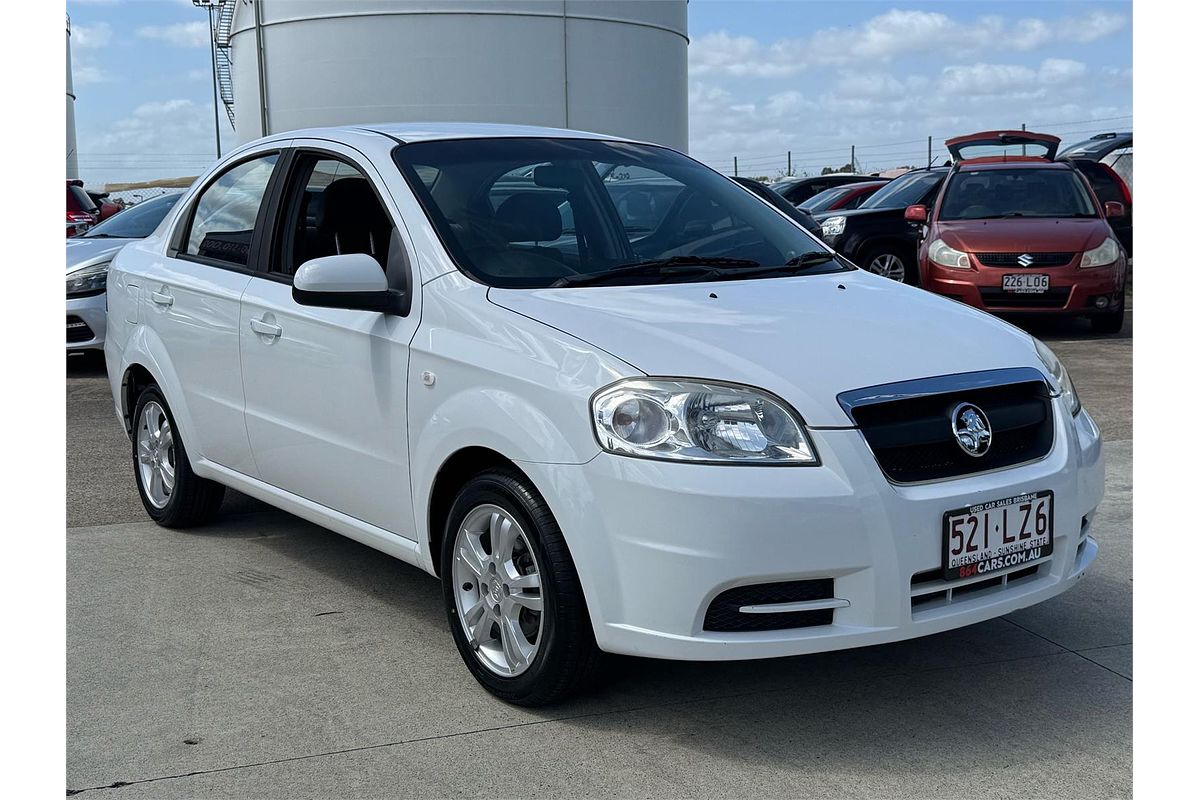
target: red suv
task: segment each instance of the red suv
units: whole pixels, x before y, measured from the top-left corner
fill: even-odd
[[[1060,139],[1051,135],[1014,131],[990,131],[946,140],[954,163],[931,208],[922,205],[907,207],[905,219],[926,226],[918,253],[921,283],[926,289],[989,311],[1004,313],[1066,314],[1088,317],[1096,332],[1115,333],[1123,327],[1127,256],[1107,220],[1125,215],[1122,202],[1100,203],[1088,182],[1070,161],[1053,161]]]
[[[83,188],[82,180],[67,180],[66,189],[67,197],[66,220],[66,236],[70,237],[83,232],[99,221],[100,217],[100,210],[90,196]]]

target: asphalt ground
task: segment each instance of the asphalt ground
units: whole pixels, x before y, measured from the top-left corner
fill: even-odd
[[[171,531],[148,522],[134,488],[128,443],[117,421],[100,359],[74,356],[67,358],[67,791],[102,798],[267,797],[748,797],[1128,797],[1131,792],[1132,630],[1131,487],[1132,317],[1120,336],[1097,337],[1075,322],[1023,324],[1061,356],[1106,439],[1108,492],[1092,529],[1101,546],[1097,561],[1079,586],[1046,603],[979,625],[908,642],[812,656],[721,665],[614,658],[602,688],[588,696],[544,710],[511,707],[487,695],[468,674],[450,638],[437,581],[412,567],[239,494],[229,493],[217,522],[199,530]]]

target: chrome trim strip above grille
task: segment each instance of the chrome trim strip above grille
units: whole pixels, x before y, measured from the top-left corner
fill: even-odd
[[[1043,372],[1031,367],[1017,367],[956,374],[911,380],[845,391],[838,394],[836,399],[853,422],[853,410],[858,407],[967,390],[1038,381],[1046,385],[1049,395],[1054,396],[1053,389]]]

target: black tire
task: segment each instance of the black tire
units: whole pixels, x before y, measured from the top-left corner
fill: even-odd
[[[1124,327],[1125,319],[1125,307],[1123,303],[1121,308],[1115,312],[1091,317],[1089,321],[1093,332],[1099,334],[1108,335],[1112,335],[1120,333]]]
[[[884,245],[867,249],[861,259],[856,262],[864,270],[871,271],[870,266],[872,262],[881,257],[892,256],[900,261],[904,269],[904,276],[901,282],[911,285],[919,285],[919,278],[917,266],[913,254],[904,252],[902,248],[892,245]]]
[[[469,671],[484,688],[497,697],[512,704],[533,707],[558,702],[591,686],[598,673],[602,655],[597,646],[577,572],[559,527],[546,503],[525,477],[510,469],[491,469],[475,476],[460,490],[451,507],[442,539],[440,570],[449,624],[454,641]],[[538,650],[527,669],[514,677],[504,677],[487,668],[472,649],[458,616],[454,592],[453,552],[457,532],[469,513],[484,503],[499,506],[512,515],[528,535],[535,552],[542,584],[543,614]]]
[[[225,486],[196,476],[192,471],[184,443],[169,406],[156,385],[150,385],[141,392],[135,406],[131,441],[135,480],[144,507],[149,516],[159,525],[172,528],[186,528],[201,525],[211,520],[218,510],[224,497]],[[144,406],[151,401],[155,401],[161,406],[170,425],[174,441],[175,485],[165,506],[158,508],[149,499],[138,465],[138,428]]]

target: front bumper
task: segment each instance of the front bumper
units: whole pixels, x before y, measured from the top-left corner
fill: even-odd
[[[822,467],[704,466],[601,455],[584,465],[521,464],[545,493],[573,553],[600,648],[610,652],[671,659],[730,660],[794,655],[890,642],[930,634],[989,619],[1041,601],[1065,591],[1079,579],[1098,551],[1083,522],[1098,506],[1104,488],[1100,433],[1086,411],[1073,418],[1056,404],[1056,441],[1051,453],[1041,461],[996,472],[919,485],[893,485],[884,478],[859,430],[812,430]],[[937,602],[929,604],[928,583],[913,587],[913,577],[940,566],[942,516],[945,511],[1043,488],[1055,491],[1054,550],[1031,577],[968,594],[941,591]],[[704,629],[705,612],[715,596],[734,586],[832,577],[835,597],[848,603],[833,612],[832,624],[761,632],[713,632]]]
[[[1008,314],[1032,313],[1043,314],[1092,315],[1117,311],[1123,302],[1126,277],[1126,266],[1124,258],[1109,267],[1081,269],[1077,266],[1080,256],[1076,256],[1069,265],[1057,267],[1007,268],[982,266],[973,260],[974,266],[970,270],[947,268],[922,259],[922,288],[960,301],[983,310]],[[1003,275],[1023,273],[1049,275],[1050,290],[1046,295],[1006,293],[1002,287]],[[1097,298],[1108,298],[1104,308],[1097,307]]]
[[[66,348],[68,352],[79,350],[103,350],[106,328],[106,293],[86,297],[68,298],[66,302],[67,330]]]

